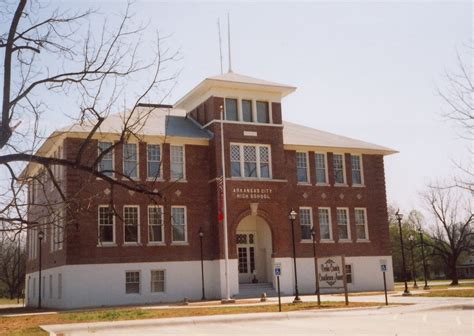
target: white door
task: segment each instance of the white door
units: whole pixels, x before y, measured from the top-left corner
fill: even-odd
[[[256,232],[239,232],[236,236],[236,240],[238,261],[239,283],[251,283],[253,278],[253,273],[255,270],[256,265],[255,260],[255,252]]]

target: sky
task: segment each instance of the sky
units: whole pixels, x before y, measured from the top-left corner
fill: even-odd
[[[283,99],[282,113],[285,120],[393,148],[401,152],[385,158],[388,202],[408,211],[412,208],[422,206],[419,194],[426,184],[438,179],[448,178],[456,173],[453,161],[467,159],[467,143],[459,139],[459,130],[442,116],[446,106],[437,92],[446,86],[445,72],[456,67],[456,50],[463,52],[463,46],[471,41],[473,24],[472,4],[468,2],[421,2],[409,3],[387,2],[270,2],[184,2],[136,1],[132,7],[136,17],[150,22],[149,30],[159,29],[160,34],[169,35],[167,45],[180,50],[180,60],[174,65],[180,74],[168,102],[172,104],[205,78],[220,73],[217,19],[221,19],[225,70],[227,66],[227,12],[231,20],[232,67],[235,72],[263,79],[297,86],[297,91]],[[51,1],[52,5],[74,8],[98,7],[114,23],[114,13],[126,7],[124,1]]]

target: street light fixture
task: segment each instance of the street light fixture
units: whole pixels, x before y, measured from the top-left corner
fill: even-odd
[[[38,305],[38,309],[41,309],[42,291],[42,240],[44,239],[45,235],[44,231],[40,230],[38,233],[39,247],[38,245],[39,251],[39,288]]]
[[[295,297],[293,301],[293,303],[301,303],[302,301],[299,296],[298,287],[297,274],[296,255],[295,240],[294,227],[294,223],[297,214],[292,208],[289,214],[289,217],[291,225],[292,239],[293,256],[294,266],[295,289]]]
[[[408,238],[408,239],[410,242],[409,246],[410,246],[411,259],[412,267],[412,274],[414,281],[413,288],[416,289],[418,288],[416,277],[417,277],[416,272],[416,268],[414,256],[413,247],[414,242],[415,238],[411,233],[410,235]]]
[[[316,290],[315,292],[317,296],[317,301],[319,306],[321,304],[320,297],[319,280],[318,273],[318,269],[316,253],[316,232],[314,226],[311,229],[311,233],[313,245],[313,255],[314,259],[315,275],[315,286]]]
[[[403,294],[405,296],[411,295],[411,294],[408,289],[407,278],[406,266],[405,262],[404,245],[402,231],[401,222],[403,218],[403,214],[399,213],[398,209],[395,215],[398,222],[399,228],[400,241],[402,257],[403,272],[404,284],[405,288]]]
[[[424,288],[425,290],[430,289],[427,282],[427,269],[425,256],[424,249],[424,240],[423,231],[421,227],[421,226],[417,229],[420,236],[421,245],[422,259],[424,275],[424,284],[425,282]]]
[[[201,271],[202,289],[202,300],[205,300],[205,295],[204,276],[204,272],[203,253],[203,241],[204,233],[202,230],[202,228],[200,228],[198,233],[200,241],[200,247],[201,265]]]

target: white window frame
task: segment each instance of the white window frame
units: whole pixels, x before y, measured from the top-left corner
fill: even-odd
[[[338,242],[351,242],[351,236],[350,221],[350,217],[349,208],[347,207],[337,207],[336,210],[336,223],[338,230]],[[347,222],[347,238],[339,238],[339,223],[337,219],[337,214],[338,210],[342,210],[346,212]]]
[[[361,187],[365,186],[364,174],[363,165],[363,158],[361,154],[350,154],[351,158],[351,179],[352,177],[352,173],[354,169],[352,163],[352,157],[359,157],[360,173],[361,179],[361,183],[354,183],[353,179],[352,182],[352,186],[355,187]]]
[[[125,273],[125,295],[141,295],[142,291],[142,280],[141,271],[139,270],[126,270]],[[127,273],[130,273],[128,272],[138,273],[138,293],[127,293]]]
[[[163,180],[163,163],[162,165],[163,159],[163,149],[161,144],[147,143],[146,146],[146,151],[147,171],[147,179],[148,181]],[[152,160],[152,162],[158,162],[159,166],[159,176],[155,177],[154,176],[150,176],[149,165],[150,160],[149,157],[148,152],[149,154],[148,149],[150,145],[153,146],[158,146],[160,153],[160,161]]]
[[[58,286],[57,299],[62,299],[62,273],[58,273]]]
[[[112,157],[112,172],[110,177],[113,178],[115,177],[115,147],[109,152]],[[98,156],[100,156],[101,152],[100,147],[100,143],[107,143],[111,145],[112,146],[114,145],[113,141],[98,141],[97,146]],[[100,163],[101,162],[98,162],[98,166]]]
[[[169,148],[170,154],[170,178],[172,181],[185,182],[186,182],[186,150],[185,145],[175,144],[170,144],[170,150]],[[182,149],[183,156],[182,160],[183,170],[183,177],[181,178],[177,178],[173,177],[173,171],[172,169],[173,163],[172,148],[174,147],[181,147]]]
[[[187,207],[183,205],[174,205],[172,206],[171,207],[171,221],[170,225],[171,231],[171,239],[172,245],[187,245],[188,243],[188,232],[187,211]],[[176,241],[174,240],[173,231],[173,209],[175,209],[176,208],[183,208],[184,210],[184,240],[182,241]]]
[[[249,97],[245,95],[240,96],[228,96],[224,97],[223,108],[224,116],[224,121],[228,123],[235,123],[251,125],[273,125],[273,116],[272,105],[273,101],[266,98],[259,99],[254,97]],[[237,115],[238,121],[231,120],[227,120],[227,114],[225,100],[227,99],[233,99],[237,100]],[[263,102],[268,104],[268,113],[269,123],[261,123],[257,121],[257,102]],[[242,101],[246,100],[251,102],[252,110],[252,121],[250,122],[243,120],[243,114]]]
[[[312,211],[312,207],[299,207],[299,218],[301,233],[301,242],[311,242],[312,244],[312,237],[310,233],[310,238],[304,239],[302,233],[302,226],[309,226],[311,233],[311,230],[314,226],[313,215]],[[303,210],[309,210],[309,215],[310,223],[308,224],[302,224],[301,221],[302,216],[301,215],[301,211]]]
[[[368,220],[367,213],[367,208],[357,207],[355,208],[354,209],[354,215],[356,230],[356,241],[359,242],[368,242],[369,240]],[[358,238],[357,235],[357,228],[358,224],[357,223],[356,211],[363,211],[364,215],[364,222],[365,238]]]
[[[153,294],[157,295],[158,294],[162,294],[166,293],[166,286],[167,280],[166,282],[167,277],[167,273],[165,269],[153,269],[151,270],[150,271],[150,292],[153,296]],[[163,291],[154,291],[152,290],[153,286],[152,287],[153,281],[153,275],[152,277],[153,272],[163,272]]]
[[[148,226],[147,230],[148,238],[148,245],[163,245],[165,244],[164,215],[164,210],[163,206],[159,205],[149,205],[147,208],[147,222]],[[156,208],[160,209],[161,217],[161,234],[162,240],[160,241],[151,241],[150,238],[150,209],[152,208]]]
[[[231,146],[238,146],[240,153],[240,173],[241,173],[240,177],[233,176],[230,173],[232,179],[259,180],[268,180],[272,179],[272,158],[271,145],[265,144],[243,143],[237,143],[231,142],[229,149],[229,155],[231,155]],[[244,146],[251,146],[255,147],[256,151],[256,160],[257,172],[256,170],[257,176],[255,177],[245,177],[245,165],[244,150]],[[269,169],[269,177],[261,177],[261,170],[260,151],[260,147],[266,147],[268,150],[268,155],[269,163],[268,161]],[[232,162],[230,156],[229,158],[229,162]]]
[[[229,96],[224,98],[224,119],[225,121],[234,122],[238,122],[242,121],[242,110],[240,104],[241,106],[241,98],[237,97]],[[227,115],[226,100],[234,100],[236,101],[237,115],[237,120],[229,120],[227,119]]]
[[[320,233],[320,243],[332,243],[334,242],[332,224],[332,219],[331,208],[329,207],[318,207],[318,222]],[[319,210],[327,210],[328,214],[329,236],[331,237],[327,238],[322,238],[321,231],[321,226],[319,214]]]
[[[343,153],[333,153],[333,167],[334,185],[337,186],[347,186],[346,166],[345,159],[345,154]],[[336,181],[336,177],[334,165],[334,159],[336,155],[342,156],[342,162],[343,178],[343,182],[341,183]]]
[[[311,184],[310,179],[309,161],[309,157],[308,152],[297,151],[295,155],[296,167],[296,171],[297,183],[300,184],[306,185]],[[298,178],[298,168],[304,168],[302,167],[298,167],[298,157],[297,159],[298,154],[304,154],[305,158],[306,166],[306,181],[299,181]]]
[[[103,208],[109,208],[110,210],[110,205],[98,205],[98,215],[97,219],[98,237],[98,245],[99,247],[106,246],[115,246],[116,244],[116,217],[114,212],[112,209],[112,223],[113,237],[113,241],[111,242],[102,242],[100,238],[100,225],[101,227],[100,220],[100,209]]]
[[[349,273],[351,276],[351,282],[347,282],[347,284],[352,285],[354,284],[354,268],[352,263],[346,263],[345,266],[349,266],[351,270],[351,272]],[[347,281],[347,270],[345,270],[346,278]]]
[[[266,125],[273,124],[272,107],[272,102],[268,100],[264,99],[256,99],[254,100],[255,112],[255,118],[253,122],[254,123],[261,125]],[[258,117],[257,104],[258,102],[267,103],[268,109],[268,123],[263,123],[258,121]]]
[[[329,185],[329,181],[328,166],[327,153],[321,152],[315,152],[315,173],[316,185],[323,186],[327,186]],[[326,182],[319,182],[317,178],[318,175],[317,174],[318,167],[317,166],[317,155],[323,155],[325,167],[324,166],[325,174],[325,178]]]
[[[124,245],[128,245],[126,246],[133,245],[139,245],[141,241],[140,226],[140,206],[136,205],[124,205],[122,214],[123,216],[123,239]],[[133,208],[137,209],[137,241],[126,241],[125,238],[126,228],[127,224],[125,222],[125,212],[126,208]]]
[[[139,180],[140,178],[140,169],[139,148],[139,144],[134,142],[127,142],[129,143],[124,143],[122,147],[122,172],[124,176],[121,178],[128,180],[128,179],[135,180]],[[125,153],[125,147],[128,145],[134,145],[136,149],[136,176],[133,177],[126,174],[125,169],[125,160],[126,162]]]
[[[53,275],[51,274],[49,274],[49,280],[48,278],[49,284],[48,292],[49,296],[49,299],[52,299],[53,297]]]

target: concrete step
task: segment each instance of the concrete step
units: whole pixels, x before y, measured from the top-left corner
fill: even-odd
[[[273,287],[271,283],[255,283],[250,284],[239,284],[239,293],[234,298],[260,298],[262,293],[266,293],[267,297],[273,297],[277,296],[277,292]]]

